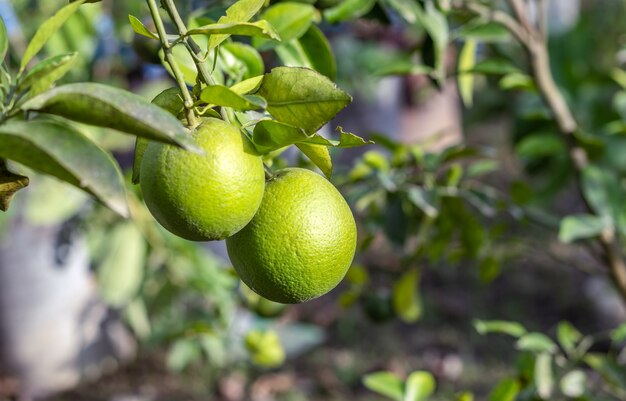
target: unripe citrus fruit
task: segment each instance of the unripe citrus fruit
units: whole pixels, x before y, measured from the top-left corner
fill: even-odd
[[[278,171],[267,184],[261,206],[252,221],[238,233],[227,239],[227,250],[232,263],[243,282],[256,292],[269,300],[282,303],[299,303],[321,296],[335,287],[345,275],[354,257],[357,237],[356,225],[349,206],[336,188],[323,177],[311,171],[299,168],[289,168]]]
[[[192,135],[197,144],[205,151],[204,155],[195,154],[167,144],[151,142],[146,149],[141,166],[140,183],[146,205],[159,223],[169,231],[185,239],[199,241],[223,239],[237,232],[249,222],[256,212],[262,200],[265,183],[264,169],[261,158],[256,154],[250,141],[234,126],[219,119],[209,118],[196,128]]]

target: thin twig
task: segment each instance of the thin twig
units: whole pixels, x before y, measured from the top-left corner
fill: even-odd
[[[547,7],[548,7],[546,0],[536,0],[537,14],[537,22],[538,30],[543,40],[547,40],[548,32],[548,11]]]

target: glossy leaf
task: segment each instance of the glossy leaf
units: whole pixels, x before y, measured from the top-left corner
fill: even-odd
[[[598,236],[606,229],[611,227],[611,221],[605,217],[593,215],[576,215],[574,216],[566,216],[561,222],[559,234],[559,240],[566,243],[570,243],[577,240],[593,238]]]
[[[240,22],[246,22],[252,19],[253,16],[262,8],[265,3],[265,0],[241,0],[236,2],[226,10],[226,15],[219,18],[218,24],[226,24]],[[227,34],[221,34],[219,35],[212,35],[209,40],[208,45],[209,50],[213,49],[219,45],[231,35]]]
[[[261,108],[265,108],[267,104],[263,98],[255,95],[241,95],[225,86],[217,85],[211,85],[204,88],[201,93],[201,99],[209,104],[234,108],[238,110],[257,110]]]
[[[237,35],[268,38],[278,41],[282,39],[271,24],[264,20],[253,22],[244,22],[222,23],[211,24],[188,30],[188,35]]]
[[[431,373],[423,371],[414,371],[406,379],[403,401],[422,401],[426,400],[434,393],[436,386],[435,379]]]
[[[523,336],[527,332],[525,328],[520,324],[516,322],[508,321],[500,321],[496,320],[492,321],[475,320],[473,324],[476,330],[479,334],[483,335],[491,333],[500,333],[509,335],[515,337],[519,337]]]
[[[48,58],[38,63],[24,76],[19,85],[20,90],[25,90],[30,89],[30,95],[35,96],[49,89],[54,83],[65,75],[74,65],[77,59],[77,53],[71,53],[69,54],[59,55]]]
[[[333,169],[332,161],[330,153],[328,147],[322,145],[318,145],[305,143],[297,143],[296,146],[317,166],[328,179],[330,179],[332,175]]]
[[[237,83],[230,87],[231,91],[240,95],[244,95],[253,92],[257,91],[261,84],[263,80],[264,76],[263,75],[259,76],[256,76]]]
[[[298,38],[305,34],[313,22],[318,22],[320,18],[316,9],[311,5],[293,2],[281,2],[270,7],[261,14],[260,18],[266,20],[275,28],[283,42],[288,42]],[[253,46],[261,50],[267,50],[273,48],[279,44],[279,42],[260,38],[253,38]]]
[[[393,289],[392,298],[394,311],[401,320],[407,323],[413,323],[419,320],[422,314],[422,305],[419,293],[419,272],[415,269],[411,269],[395,282]]]
[[[7,168],[4,161],[0,159],[0,210],[7,211],[14,195],[18,191],[28,186],[29,184],[29,178],[12,172]]]
[[[325,36],[317,26],[311,25],[304,35],[298,39],[287,43],[283,43],[274,50],[286,66],[294,66],[307,67],[313,69],[326,76],[333,81],[336,75],[336,62],[329,43]]]
[[[377,0],[346,0],[339,2],[336,6],[326,9],[324,12],[324,16],[328,22],[335,23],[358,18],[366,14],[372,10]]]
[[[221,45],[220,47],[220,51],[222,55],[226,52],[238,60],[238,62],[245,66],[246,72],[242,78],[250,78],[262,75],[265,71],[265,66],[262,57],[254,47],[240,42],[229,42]]]
[[[476,40],[468,39],[464,44],[459,56],[458,69],[460,72],[457,77],[458,85],[461,98],[466,107],[471,107],[473,103],[474,82],[475,78],[473,74],[461,72],[470,70],[474,67],[476,60],[476,56],[477,44]]]
[[[101,84],[91,83],[77,83],[60,86],[44,93],[28,101],[23,105],[22,109],[57,115],[91,125],[112,128],[124,132],[154,140],[178,145],[189,150],[200,151],[189,136],[186,128],[174,117],[160,108],[147,102],[141,97],[126,91]]]
[[[350,148],[363,146],[371,144],[374,144],[374,142],[370,140],[366,140],[352,133],[346,132],[340,126],[336,128],[338,129],[340,136],[340,140],[334,140],[325,138],[318,134],[312,135],[303,141],[310,144],[324,145],[324,146],[340,148]]]
[[[260,88],[258,94],[266,99],[268,105],[267,110],[279,121],[304,129],[306,133],[314,133],[350,103],[352,99],[348,94],[341,90],[331,81],[326,77],[308,68],[278,67],[266,75]]]
[[[364,386],[370,390],[396,401],[403,401],[404,387],[401,379],[389,372],[376,372],[364,376],[362,380]]]
[[[9,46],[8,34],[6,26],[1,16],[0,19],[0,62],[2,62],[5,58],[8,52]]]
[[[104,253],[106,256],[97,269],[98,284],[102,295],[107,304],[116,307],[120,307],[129,303],[136,295],[140,288],[143,277],[147,247],[140,231],[133,222],[124,222],[117,225],[109,234],[109,239]]]
[[[77,11],[80,5],[84,3],[84,0],[80,0],[69,4],[62,8],[54,15],[41,24],[37,30],[34,36],[29,43],[22,58],[20,66],[20,72],[24,70],[33,57],[40,51],[47,42],[67,20],[71,16]]]
[[[93,195],[108,207],[123,216],[128,216],[125,191],[121,172],[112,157],[101,149],[73,127],[59,122],[42,120],[37,120],[26,122],[10,122],[0,125],[0,158],[10,159],[29,167],[36,171],[56,177],[77,187]]]
[[[136,17],[132,15],[128,16],[130,24],[134,31],[134,32],[138,34],[152,39],[157,39],[158,41],[159,37],[156,34],[152,32]]]
[[[272,120],[263,120],[256,124],[253,134],[253,142],[258,152],[263,154],[303,141],[308,138],[308,137],[302,129],[295,127],[291,125]]]

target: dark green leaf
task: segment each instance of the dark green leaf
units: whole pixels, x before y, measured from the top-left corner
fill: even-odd
[[[519,381],[512,379],[505,379],[500,382],[492,392],[489,397],[489,401],[515,401],[520,391],[521,387]]]
[[[428,75],[433,72],[433,68],[425,65],[419,65],[414,61],[410,59],[397,59],[381,65],[372,74],[378,76],[401,75]]]
[[[243,22],[221,23],[211,24],[188,30],[188,35],[237,35],[259,37],[267,38],[279,41],[282,39],[281,38],[275,29],[268,21],[262,20],[254,22]]]
[[[152,39],[156,39],[158,40],[159,38],[156,34],[150,31],[139,19],[132,15],[128,16],[130,23],[131,27],[133,28],[134,32],[138,34]]]
[[[350,103],[352,99],[348,94],[341,90],[331,81],[326,77],[312,70],[306,68],[286,67],[276,67],[265,77],[258,94],[266,99],[268,105],[267,110],[279,121],[302,128],[308,133],[314,133]]]
[[[65,22],[67,19],[77,11],[79,6],[85,1],[81,0],[69,4],[62,8],[54,15],[41,24],[37,30],[34,36],[28,45],[24,53],[20,66],[20,72],[24,70],[33,57],[39,52],[46,43],[58,30]]]
[[[86,191],[94,196],[111,209],[123,216],[128,215],[125,191],[121,173],[113,158],[75,129],[68,125],[53,121],[36,120],[27,122],[10,122],[0,125],[0,157],[12,160],[25,165],[39,172],[56,177]]]
[[[44,93],[28,101],[21,107],[25,110],[32,110],[61,116],[91,125],[112,128],[124,132],[154,140],[178,145],[190,150],[200,151],[190,137],[187,130],[177,119],[157,106],[149,103],[139,96],[123,90],[96,83],[78,83],[60,86]]]
[[[317,166],[328,179],[330,179],[332,175],[333,169],[332,161],[328,147],[322,145],[318,145],[303,143],[297,143],[296,146]]]
[[[26,90],[30,88],[30,95],[35,96],[49,89],[54,83],[65,75],[73,66],[77,58],[77,53],[71,53],[69,54],[59,55],[48,58],[38,63],[24,76],[19,85],[19,90]]]
[[[297,39],[280,45],[275,50],[285,66],[298,66],[311,68],[328,77],[329,79],[334,80],[336,73],[336,65],[332,50],[325,36],[317,26],[311,25],[304,35]]]
[[[218,21],[218,24],[226,24],[235,22],[248,22],[263,6],[266,0],[241,0],[236,2],[226,10],[226,15],[221,17]],[[227,34],[223,34],[221,35],[212,35],[209,40],[208,45],[209,50],[213,49],[219,45],[231,35]]]
[[[520,337],[526,334],[526,330],[520,323],[509,321],[491,321],[475,320],[473,324],[476,330],[479,334],[484,335],[490,333],[500,333],[509,335],[515,337]]]
[[[436,386],[435,379],[431,373],[423,371],[415,371],[408,375],[406,382],[403,401],[422,401],[426,400],[434,393]]]
[[[268,21],[276,30],[283,42],[288,42],[298,38],[305,34],[313,22],[319,22],[319,14],[313,6],[307,4],[292,2],[281,2],[270,7],[261,14],[261,18]],[[279,45],[279,42],[260,38],[253,38],[253,46],[261,50],[267,50]]]
[[[559,240],[566,243],[573,242],[577,240],[593,238],[598,236],[606,229],[611,227],[611,221],[606,216],[586,215],[576,215],[574,216],[566,216],[561,222],[559,234]]]
[[[404,387],[401,379],[389,372],[376,372],[364,376],[362,380],[365,387],[372,391],[390,398],[395,401],[403,401]]]
[[[400,278],[394,285],[392,296],[394,312],[403,321],[407,323],[414,323],[419,320],[422,314],[422,305],[419,293],[419,285],[420,273],[415,269],[411,269]]]
[[[257,110],[261,108],[265,108],[267,105],[264,99],[261,97],[253,95],[241,95],[232,90],[227,87],[219,85],[211,85],[204,88],[201,93],[201,99],[209,104],[233,108],[239,110]]]
[[[256,124],[253,135],[253,141],[258,152],[263,154],[303,141],[308,138],[308,137],[302,129],[295,127],[291,125],[272,120],[263,120]]]
[[[326,9],[324,12],[324,17],[331,23],[335,23],[358,18],[366,14],[371,11],[377,0],[346,0],[339,2],[336,6]]]
[[[30,178],[16,174],[8,170],[5,161],[0,160],[0,210],[7,211],[14,195],[18,191],[28,186]]]

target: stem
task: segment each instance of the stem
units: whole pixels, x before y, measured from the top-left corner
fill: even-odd
[[[199,124],[193,110],[194,104],[193,100],[186,84],[182,73],[172,54],[171,47],[168,41],[163,22],[159,13],[159,9],[156,0],[147,0],[151,15],[155,24],[160,41],[165,55],[165,59],[172,71],[182,94],[186,111],[187,122],[190,127],[194,127]]]
[[[521,0],[508,0],[517,20],[507,14],[473,2],[469,0],[459,0],[454,4],[459,8],[466,9],[484,18],[500,23],[509,29],[525,48],[528,54],[533,74],[539,93],[555,118],[559,131],[564,138],[569,150],[569,155],[577,173],[576,186],[588,212],[595,214],[585,196],[581,176],[582,172],[589,165],[587,151],[577,144],[574,134],[579,130],[579,126],[562,93],[556,83],[550,66],[549,53],[547,47],[547,41],[541,31],[529,24],[525,6]],[[614,230],[610,229],[601,234],[597,239],[603,254],[602,256],[609,269],[610,277],[625,303],[626,301],[626,267],[619,240]]]

